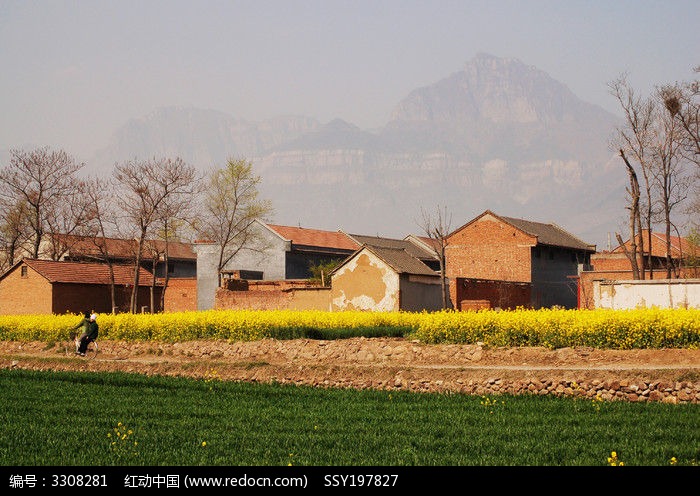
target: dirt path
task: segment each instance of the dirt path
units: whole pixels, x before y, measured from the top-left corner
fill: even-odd
[[[428,345],[399,338],[354,338],[343,340],[324,341],[304,339],[284,341],[268,339],[252,342],[199,341],[179,343],[135,343],[100,341],[100,354],[93,360],[65,356],[61,350],[41,342],[0,342],[0,367],[51,370],[120,371],[156,375],[165,375],[263,382],[271,381],[319,386],[394,389],[434,392],[443,391],[474,393],[532,391],[540,388],[571,389],[586,384],[588,389],[632,388],[634,392],[641,388],[666,390],[680,384],[692,401],[700,401],[700,350],[673,349],[653,350],[602,350],[590,348],[568,348],[553,350],[532,347],[516,348],[489,348],[478,345]]]

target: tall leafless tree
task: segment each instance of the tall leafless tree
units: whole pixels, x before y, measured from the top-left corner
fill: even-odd
[[[628,208],[630,212],[629,217],[630,247],[628,248],[620,235],[616,232],[616,237],[626,256],[630,262],[634,280],[642,278],[643,269],[640,271],[638,260],[638,254],[640,250],[643,256],[643,248],[642,241],[640,209],[639,208],[640,190],[637,176],[633,166],[630,163],[625,154],[623,149],[620,149],[620,154],[627,168],[630,184],[627,190],[630,200],[630,204]],[[641,246],[638,249],[637,242],[638,238]],[[639,231],[639,236],[636,235]]]
[[[117,222],[112,193],[112,186],[110,179],[92,178],[86,182],[85,196],[91,213],[90,233],[88,234],[96,250],[96,258],[108,266],[111,307],[113,312],[117,307],[114,270],[114,255],[110,251],[110,245],[107,241],[108,237],[117,230]]]
[[[436,256],[439,262],[441,282],[442,304],[443,309],[451,308],[449,294],[449,289],[446,274],[446,259],[445,252],[448,245],[448,238],[451,232],[451,226],[452,216],[448,212],[446,207],[437,207],[433,215],[421,208],[422,219],[418,223],[424,234],[433,241]]]
[[[28,211],[26,207],[26,203],[22,198],[14,202],[0,198],[0,248],[2,251],[0,254],[0,274],[4,272],[11,267],[24,251],[23,247],[27,241],[32,237],[27,218]]]
[[[208,184],[204,194],[203,215],[197,227],[202,237],[215,242],[219,247],[217,273],[221,285],[221,272],[229,261],[242,250],[260,248],[260,241],[251,227],[256,219],[263,219],[274,211],[269,201],[259,198],[258,186],[262,178],[254,174],[252,163],[244,159],[234,159],[230,158],[223,168],[212,170],[209,175]]]
[[[653,126],[655,117],[653,100],[638,97],[624,75],[609,84],[611,94],[619,101],[626,122],[616,130],[611,145],[618,149],[627,169],[630,181],[630,188],[627,192],[630,196],[630,214],[634,213],[635,218],[630,220],[630,240],[634,245],[630,260],[635,279],[645,279],[645,263],[639,267],[637,255],[643,260],[645,244],[648,248],[647,266],[650,278],[653,278],[653,269],[651,248],[652,232],[652,222],[654,215],[654,197],[652,193],[652,166],[651,148],[654,140]],[[644,193],[642,197],[636,172],[630,158],[639,166],[642,174]],[[647,228],[647,240],[644,239],[642,225]]]
[[[658,91],[658,108],[668,110],[660,113],[657,119],[656,132],[657,138],[652,151],[655,165],[653,178],[660,198],[661,212],[665,229],[665,237],[666,278],[670,279],[673,275],[678,276],[672,254],[671,232],[674,225],[672,213],[676,206],[683,202],[687,198],[689,183],[687,170],[682,152],[681,139],[682,129],[676,114],[677,110],[674,106],[669,107],[665,101],[663,91]]]
[[[27,210],[27,219],[32,235],[31,257],[38,259],[45,234],[60,225],[73,227],[83,224],[85,220],[81,193],[82,181],[77,178],[77,173],[85,164],[77,163],[65,150],[52,150],[48,146],[28,151],[17,149],[10,150],[10,164],[0,170],[0,196],[13,205],[22,200]]]
[[[194,200],[201,191],[201,178],[195,178],[195,169],[190,169],[187,174],[191,177],[190,184],[166,196],[159,209],[155,226],[154,239],[163,241],[161,249],[152,243],[151,251],[158,260],[162,259],[164,268],[162,290],[160,296],[160,308],[165,309],[165,297],[169,282],[170,274],[168,269],[170,257],[170,246],[173,241],[179,241],[184,233],[195,222],[196,214],[196,209]],[[155,286],[152,286],[151,294],[153,298]]]
[[[680,127],[677,135],[681,152],[685,160],[696,165],[695,170],[690,173],[689,179],[691,183],[689,194],[689,202],[686,213],[691,217],[691,230],[696,233],[700,223],[697,219],[700,219],[700,80],[693,81],[663,86],[659,91],[666,108],[678,123]],[[700,65],[693,70],[700,74]]]
[[[127,221],[135,228],[137,243],[136,249],[134,277],[130,305],[130,312],[136,312],[140,272],[146,241],[151,230],[157,221],[168,198],[184,195],[191,190],[195,177],[195,169],[179,158],[174,159],[164,158],[155,158],[147,161],[129,161],[115,166],[114,177],[121,190],[117,197],[117,204]]]

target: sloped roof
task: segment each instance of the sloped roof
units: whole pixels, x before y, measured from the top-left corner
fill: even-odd
[[[374,254],[390,266],[398,273],[403,273],[417,275],[439,276],[437,273],[417,258],[408,253],[405,249],[399,248],[364,245],[359,251],[366,249]]]
[[[426,236],[409,234],[404,239],[413,243],[421,243],[423,244],[418,246],[424,245],[430,249],[434,250],[436,253],[440,251],[440,240],[432,238]]]
[[[102,284],[109,284],[109,268],[107,264],[29,259],[25,259],[14,266],[16,267],[24,263],[52,283]],[[132,285],[134,276],[133,267],[125,265],[113,265],[115,285]],[[150,286],[152,282],[152,273],[141,267],[139,275],[139,286]]]
[[[526,233],[536,236],[539,244],[579,249],[589,251],[595,251],[592,245],[586,243],[563,229],[557,225],[552,223],[543,223],[508,217],[499,217],[502,219]]]
[[[595,252],[595,245],[590,244],[585,242],[553,223],[545,223],[530,221],[512,217],[500,216],[488,210],[466,224],[455,230],[452,234],[475,222],[486,215],[490,215],[499,219],[504,222],[509,224],[521,231],[537,238],[537,244],[541,244],[566,248],[571,248],[584,251]]]
[[[693,254],[698,250],[685,238],[674,236],[670,236],[671,246],[671,255],[674,259]],[[651,232],[651,255],[655,257],[665,258],[666,254],[666,233]],[[642,230],[644,249],[644,255],[649,254],[649,246],[647,246],[649,241],[648,230]],[[621,245],[612,250],[612,253],[625,253]],[[629,250],[631,243],[631,239],[627,239],[624,244]],[[639,234],[635,238],[639,243]]]
[[[270,224],[265,224],[271,229],[286,240],[291,241],[293,245],[323,248],[329,248],[339,250],[356,251],[360,245],[354,241],[347,235],[341,231],[330,231],[298,227],[286,226]]]
[[[350,234],[350,236],[360,244],[380,248],[386,248],[402,250],[419,260],[436,260],[436,254],[406,239],[396,239],[390,238]]]
[[[61,234],[55,236],[68,248],[67,255],[73,257],[101,257],[105,251],[113,258],[133,258],[137,250],[137,240],[133,239],[108,238],[104,237],[90,237]],[[168,241],[168,255],[169,259],[196,260],[196,255],[190,243]],[[144,247],[146,254],[152,246],[159,253],[164,253],[166,242],[162,240],[146,240]]]

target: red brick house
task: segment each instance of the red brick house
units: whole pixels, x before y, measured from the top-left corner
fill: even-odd
[[[45,314],[80,313],[91,310],[101,313],[112,313],[109,282],[110,281],[108,264],[24,259],[0,276],[0,314]],[[133,267],[125,265],[114,265],[116,306],[123,310],[129,308],[134,273]],[[150,287],[152,283],[152,274],[141,268],[137,307],[146,306],[150,307]],[[155,301],[159,302],[162,285],[156,285]]]
[[[42,245],[40,258],[55,260],[95,262],[103,263],[109,261],[119,264],[129,264],[135,261],[138,244],[136,239],[128,239],[101,237],[92,237],[61,234],[47,235]],[[191,243],[172,241],[166,242],[162,240],[146,240],[142,249],[141,264],[147,271],[152,271],[154,257],[156,261],[155,273],[157,277],[165,277],[167,270],[168,278],[195,278],[197,257]],[[165,256],[166,248],[168,253],[167,269],[165,263]]]
[[[474,302],[487,302],[490,308],[514,308],[520,306],[539,308],[558,306],[566,308],[576,308],[578,304],[576,278],[582,266],[589,265],[591,256],[595,251],[595,245],[588,244],[556,225],[500,216],[488,210],[454,231],[447,237],[446,258],[446,274],[450,282],[450,295],[455,309],[472,308]]]

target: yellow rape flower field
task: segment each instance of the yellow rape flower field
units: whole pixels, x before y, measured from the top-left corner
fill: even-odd
[[[657,309],[629,310],[566,310],[562,309],[460,312],[449,311],[433,312],[364,312],[356,311],[334,312],[278,310],[217,310],[152,314],[99,314],[100,340],[179,342],[199,340],[253,341],[265,338],[280,339],[310,338],[331,339],[350,337],[404,337],[430,344],[445,343],[471,344],[480,343],[489,346],[540,346],[552,349],[566,347],[585,346],[608,349],[700,348],[700,309]],[[64,341],[69,330],[81,320],[80,315],[67,314],[63,315],[0,315],[0,341]]]

